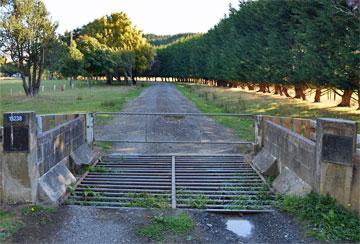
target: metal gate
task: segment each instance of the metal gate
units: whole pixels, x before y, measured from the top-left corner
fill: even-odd
[[[124,143],[132,143],[137,144],[141,143],[180,144],[205,144],[228,145],[252,145],[254,138],[254,116],[247,114],[230,114],[208,113],[149,113],[127,112],[96,112],[94,115],[94,142],[101,142]],[[234,124],[238,123],[242,126],[237,126],[239,137],[245,137],[241,140],[237,139],[233,136],[233,140],[221,139],[212,140],[208,130],[207,125],[213,125],[217,123],[222,124],[226,123],[229,118],[234,119]],[[191,129],[196,132],[195,140],[186,138],[195,138],[185,133],[179,137],[176,132],[186,129],[188,125],[193,126]],[[111,128],[112,123],[118,125],[112,131]],[[162,125],[172,124],[172,127],[166,128]],[[241,135],[241,131],[247,131],[246,135]],[[163,130],[171,130],[166,135]],[[105,128],[110,127],[110,132]],[[129,125],[134,123],[134,126]],[[130,126],[131,130],[128,129]]]

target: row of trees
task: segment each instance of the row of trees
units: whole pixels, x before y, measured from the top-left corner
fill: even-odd
[[[216,84],[247,85],[252,88],[256,83],[264,93],[270,85],[274,85],[276,94],[287,94],[287,87],[295,87],[296,98],[306,99],[305,89],[316,89],[316,102],[320,101],[321,95],[325,88],[332,88],[336,91],[343,90],[341,106],[349,106],[354,92],[360,89],[360,14],[355,1],[351,2],[351,6],[344,0],[289,1],[285,0],[272,1],[264,0],[256,1],[241,1],[238,10],[230,8],[229,16],[223,19],[212,29],[208,33],[183,40],[159,49],[156,63],[158,67],[152,71],[154,76],[186,78],[199,78],[209,80],[217,80]]]
[[[152,65],[154,56],[154,49],[134,26],[125,13],[116,13],[96,19],[86,25],[71,32],[60,35],[56,34],[57,23],[52,23],[45,6],[41,0],[0,0],[0,51],[11,60],[13,64],[1,64],[2,73],[9,73],[15,66],[22,79],[24,90],[27,95],[33,96],[38,94],[41,80],[45,69],[49,73],[74,78],[78,76],[89,77],[106,77],[109,85],[115,76],[118,80],[123,75],[129,84],[136,84],[135,76],[142,73]]]

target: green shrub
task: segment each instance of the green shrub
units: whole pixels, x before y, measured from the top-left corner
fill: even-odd
[[[335,200],[329,196],[325,196],[315,193],[311,193],[304,197],[294,196],[278,196],[277,202],[277,206],[282,210],[293,214],[305,223],[306,223],[309,234],[320,240],[343,241],[360,241],[360,220],[356,214],[337,204]]]

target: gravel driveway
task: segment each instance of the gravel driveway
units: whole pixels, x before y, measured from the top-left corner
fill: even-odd
[[[159,214],[157,210],[139,209],[128,209],[124,210],[104,209],[97,209],[93,207],[79,206],[64,206],[58,209],[56,213],[51,214],[45,218],[40,219],[33,216],[29,216],[24,219],[25,227],[5,243],[57,244],[80,243],[92,244],[125,243],[133,244],[138,243],[157,243],[143,237],[136,236],[136,230],[141,226],[149,222],[150,217]],[[272,243],[276,244],[287,243],[317,243],[312,239],[304,236],[303,230],[299,228],[299,224],[291,217],[277,212],[265,214],[243,215],[223,215],[194,210],[188,212],[194,221],[194,231],[188,235],[180,236],[168,235],[163,243],[196,243],[217,244],[240,243]],[[226,229],[229,220],[236,220],[247,221],[251,225],[251,229],[246,237],[239,236],[232,232]],[[170,210],[168,214],[179,214],[185,210],[180,210],[174,211]]]
[[[141,238],[135,234],[138,227],[149,221],[149,217],[156,214],[156,210],[122,209],[111,209],[105,210],[92,207],[70,206],[61,206],[56,213],[51,214],[45,221],[35,217],[27,217],[23,219],[25,226],[7,242],[14,243],[145,243],[150,241],[145,238]],[[194,220],[195,227],[192,234],[181,238],[172,236],[168,237],[165,243],[297,243],[313,243],[314,240],[305,236],[300,224],[288,215],[278,212],[249,215],[238,215],[234,216],[213,214],[201,211],[190,211],[191,216]],[[125,116],[121,117],[115,117],[103,125],[97,126],[95,131],[98,138],[107,139],[128,139],[143,140],[147,131],[148,140],[238,140],[231,130],[215,123],[212,119],[204,117],[181,118],[159,117]],[[152,86],[144,91],[141,96],[127,105],[124,111],[131,112],[184,112],[197,113],[198,111],[188,100],[177,91],[174,85],[163,84]],[[212,153],[222,153],[239,152],[239,147],[219,145],[200,145],[186,144],[180,145],[158,144],[141,144],[119,143],[113,146],[112,151],[124,153]],[[250,234],[245,237],[239,236],[226,229],[228,220],[247,220],[252,226]]]
[[[216,123],[213,118],[198,116],[154,116],[123,115],[119,116],[115,116],[104,124],[96,123],[100,121],[95,118],[95,135],[96,139],[109,140],[166,141],[208,141],[212,142],[217,141],[239,141],[240,139],[235,136],[233,131]],[[123,112],[158,113],[199,113],[196,107],[176,89],[175,85],[169,84],[156,84],[146,89],[138,98],[127,104]],[[159,153],[189,153],[212,154],[237,153],[243,152],[244,146],[235,145],[207,144],[196,144],[190,143],[172,144],[154,143],[156,144],[115,143],[111,151],[113,152],[129,154],[138,153],[156,154]]]

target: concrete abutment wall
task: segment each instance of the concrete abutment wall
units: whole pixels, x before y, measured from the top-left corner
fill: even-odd
[[[302,129],[310,132],[303,134],[297,133],[288,126],[284,126],[280,121],[286,121],[267,116],[257,116],[257,141],[262,150],[261,155],[269,155],[277,159],[264,162],[264,157],[259,156],[255,157],[254,164],[259,168],[267,169],[274,166],[269,165],[264,167],[264,164],[276,164],[279,174],[275,179],[273,185],[276,190],[288,194],[296,194],[301,195],[305,194],[311,190],[323,194],[328,194],[337,200],[340,204],[357,212],[360,214],[360,150],[356,149],[358,139],[356,122],[343,120],[331,119],[317,119],[316,121],[310,120],[304,124],[310,125]],[[296,121],[296,119],[289,119],[289,121]],[[292,123],[284,123],[289,125]]]
[[[68,184],[74,181],[75,179],[68,169],[70,166],[70,155],[87,142],[88,128],[93,129],[87,123],[90,116],[86,114],[49,115],[37,115],[33,112],[4,113],[4,143],[0,143],[0,157],[1,161],[0,170],[0,201],[8,203],[44,202],[53,203],[59,199],[46,199],[45,195],[60,197],[66,190],[64,184]],[[57,187],[58,192],[50,192],[49,189],[53,187],[55,191]],[[46,184],[58,184],[58,186],[50,186]],[[49,180],[49,174],[54,178]]]

